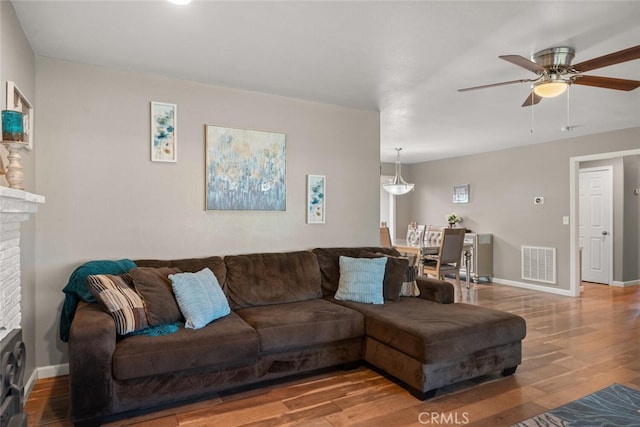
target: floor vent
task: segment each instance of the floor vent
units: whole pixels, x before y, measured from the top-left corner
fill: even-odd
[[[556,249],[552,248],[528,246],[521,246],[521,255],[522,279],[552,284],[556,284]]]

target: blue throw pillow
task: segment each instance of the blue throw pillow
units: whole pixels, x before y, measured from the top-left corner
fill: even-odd
[[[339,260],[340,272],[339,284],[338,289],[335,295],[336,299],[341,300],[374,304],[384,304],[383,291],[383,281],[387,259],[386,257],[374,258],[353,258],[340,256]]]
[[[230,314],[230,308],[227,299],[222,290],[217,279],[213,273],[208,267],[196,273],[183,273],[173,274],[168,276],[172,283],[172,288],[179,307],[185,319],[185,328],[197,329],[202,328],[212,321]]]

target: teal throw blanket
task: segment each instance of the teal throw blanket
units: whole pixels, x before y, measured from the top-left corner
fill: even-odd
[[[90,261],[77,268],[71,275],[67,285],[62,289],[65,294],[65,299],[61,313],[60,326],[60,337],[62,341],[68,342],[69,336],[69,330],[79,301],[96,302],[96,300],[87,287],[87,278],[89,275],[106,274],[114,274],[114,275],[126,273],[131,269],[138,266],[130,259],[116,260],[118,261],[106,260]]]
[[[152,326],[136,331],[132,332],[127,335],[136,335],[151,336],[155,337],[158,336],[162,336],[172,334],[178,331],[180,327],[185,325],[181,322],[175,322],[177,323],[162,325]]]

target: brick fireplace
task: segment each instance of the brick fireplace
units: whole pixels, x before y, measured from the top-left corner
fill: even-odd
[[[30,215],[36,213],[39,204],[44,203],[44,197],[42,196],[6,187],[0,187],[0,315],[0,340],[7,336],[11,330],[20,328],[21,322],[21,316],[20,303],[21,299],[20,262],[20,223],[28,220]]]
[[[23,412],[24,388],[24,365],[27,349],[22,341],[21,320],[21,301],[20,232],[21,222],[28,220],[30,215],[36,213],[39,204],[44,203],[44,197],[42,196],[6,187],[0,187],[0,355],[2,366],[0,366],[0,424],[4,426],[19,427],[26,426],[26,417]]]

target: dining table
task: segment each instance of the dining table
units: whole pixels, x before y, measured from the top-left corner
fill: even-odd
[[[393,248],[403,254],[407,254],[416,255],[418,258],[418,271],[423,272],[423,260],[426,255],[438,255],[440,248],[439,246],[432,246],[416,245],[402,239],[397,239],[392,241]],[[466,288],[470,289],[471,278],[470,278],[472,249],[473,245],[465,241],[462,254],[464,256]]]

